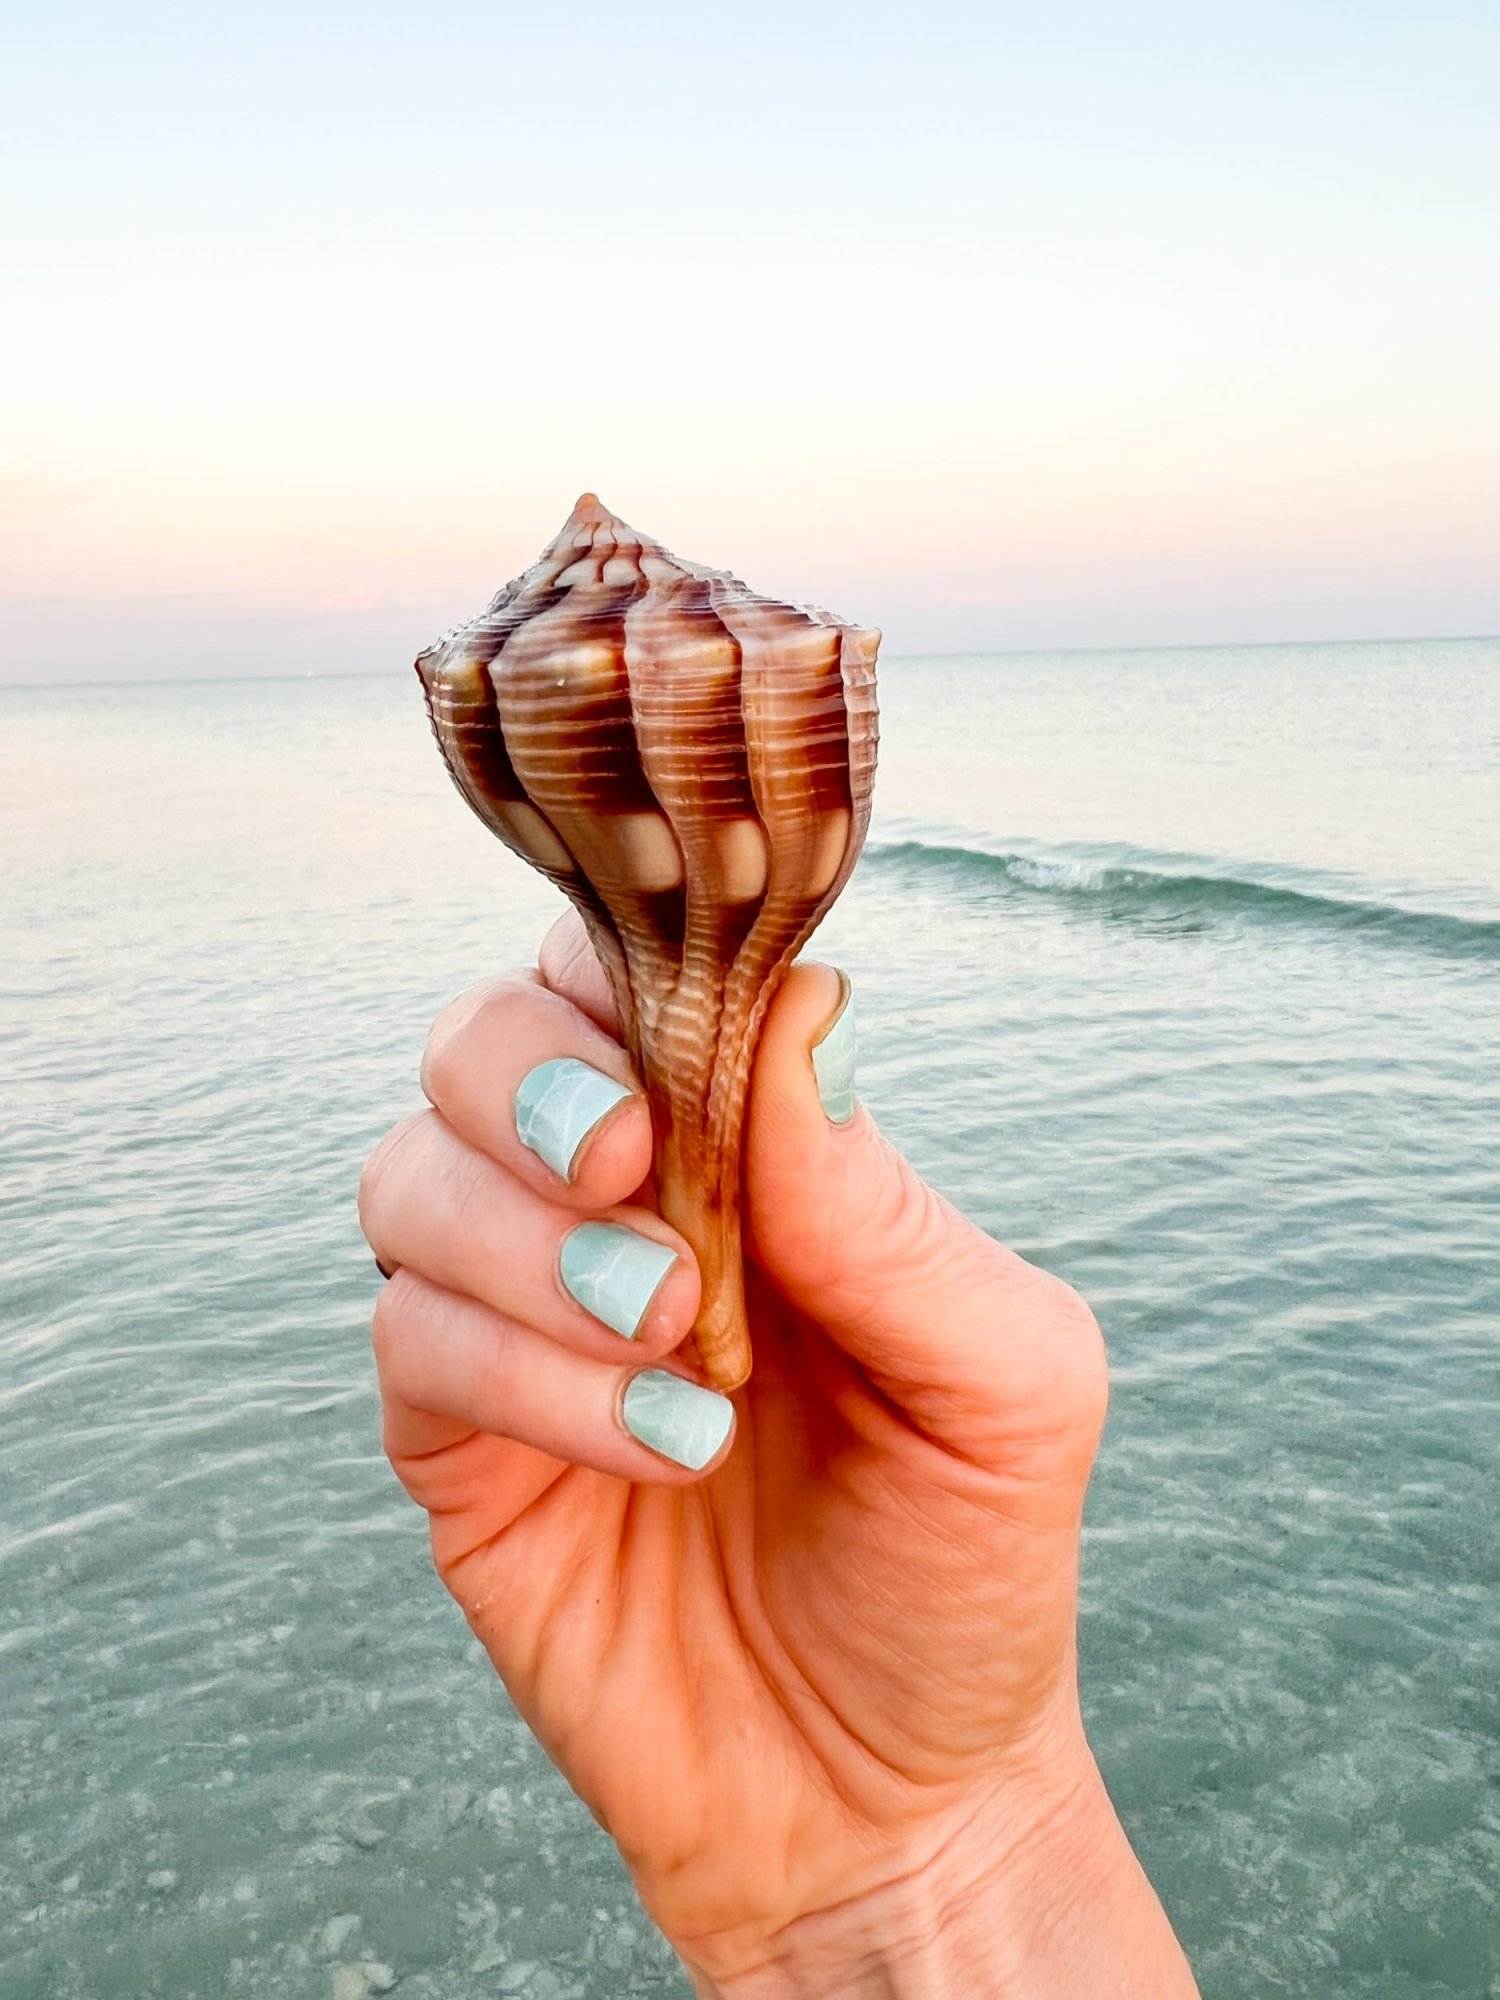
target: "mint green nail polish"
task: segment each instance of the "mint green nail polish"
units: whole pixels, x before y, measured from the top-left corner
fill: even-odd
[[[516,1132],[522,1143],[564,1179],[570,1178],[574,1160],[585,1139],[614,1107],[632,1094],[628,1088],[576,1058],[550,1060],[535,1067],[522,1078],[515,1095]]]
[[[856,1103],[854,1085],[857,1046],[853,1003],[848,981],[844,979],[844,999],[841,1011],[812,1050],[812,1063],[822,1106],[831,1123],[842,1125],[853,1117]]]
[[[622,1337],[633,1339],[663,1280],[677,1261],[677,1252],[623,1226],[590,1222],[575,1227],[563,1241],[559,1269],[565,1288],[582,1307]]]
[[[709,1463],[724,1444],[733,1423],[733,1405],[725,1397],[664,1370],[645,1370],[635,1375],[626,1386],[620,1407],[625,1428],[639,1441],[672,1462],[696,1472]]]

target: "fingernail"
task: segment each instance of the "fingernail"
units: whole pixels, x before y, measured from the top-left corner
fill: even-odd
[[[587,1222],[572,1229],[563,1241],[559,1271],[566,1290],[587,1311],[625,1339],[635,1339],[641,1323],[663,1280],[678,1260],[676,1251],[621,1225]]]
[[[831,1123],[839,1125],[849,1122],[855,1111],[854,1081],[856,1057],[856,1032],[851,987],[847,976],[841,972],[842,999],[838,1014],[812,1049],[812,1063],[822,1106]]]
[[[631,1435],[658,1454],[687,1469],[697,1471],[709,1463],[724,1444],[733,1423],[733,1407],[727,1398],[665,1370],[645,1370],[634,1375],[627,1385],[620,1405],[624,1425]]]
[[[564,1179],[570,1178],[574,1161],[585,1140],[612,1109],[631,1094],[630,1089],[578,1059],[553,1059],[536,1066],[523,1077],[515,1095],[516,1130],[521,1142]]]

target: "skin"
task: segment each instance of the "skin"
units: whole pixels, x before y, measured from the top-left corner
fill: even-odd
[[[754,1369],[726,1447],[700,1476],[681,1471],[628,1437],[618,1411],[625,1379],[644,1363],[694,1371],[672,1353],[690,1330],[699,1291],[691,1251],[649,1206],[650,1112],[637,1093],[591,1133],[565,1182],[515,1138],[513,1091],[536,1062],[572,1055],[635,1087],[599,966],[572,916],[548,934],[538,971],[474,990],[438,1018],[422,1068],[431,1109],[395,1128],[372,1156],[360,1192],[364,1232],[389,1271],[373,1323],[391,1465],[430,1521],[434,1560],[525,1719],[619,1847],[646,1907],[682,1956],[701,1995],[1180,1996],[1197,1991],[1175,1938],[1119,1827],[1083,1736],[1076,1689],[1075,1630],[1081,1508],[1107,1402],[1105,1357],[1095,1320],[1072,1289],[998,1245],[931,1191],[883,1139],[862,1107],[841,1127],[823,1115],[809,1053],[838,1012],[843,990],[830,968],[797,967],[770,1010],[748,1109],[744,1172]],[[623,1222],[681,1252],[630,1343],[569,1300],[556,1273],[562,1235],[589,1216]]]

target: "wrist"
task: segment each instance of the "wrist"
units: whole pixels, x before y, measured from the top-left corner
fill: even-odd
[[[1083,1993],[1111,2000],[1192,2000],[1197,1990],[1170,1926],[1126,1839],[1090,1755],[1073,1781],[1027,1809],[1010,1799],[991,1800],[944,1832],[938,1829],[883,1880],[845,1901],[800,1916],[769,1938],[699,1940],[679,1946],[700,2000],[1074,2000]]]

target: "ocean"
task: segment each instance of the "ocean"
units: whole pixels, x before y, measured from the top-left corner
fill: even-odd
[[[1077,1284],[1098,1311],[1113,1356],[1113,1406],[1087,1514],[1080,1658],[1091,1737],[1123,1818],[1214,2000],[1495,2000],[1500,1970],[1500,646],[1496,640],[894,660],[882,665],[883,760],[868,854],[813,948],[850,972],[861,1012],[861,1095],[925,1173],[985,1227]],[[606,2000],[687,1992],[603,1837],[523,1730],[429,1566],[423,1525],[383,1462],[366,1333],[377,1280],[354,1217],[359,1164],[384,1127],[412,1106],[427,1021],[453,992],[530,956],[557,899],[485,834],[452,791],[429,737],[415,677],[0,690],[0,1991],[10,2000],[399,1995],[401,2000]]]

